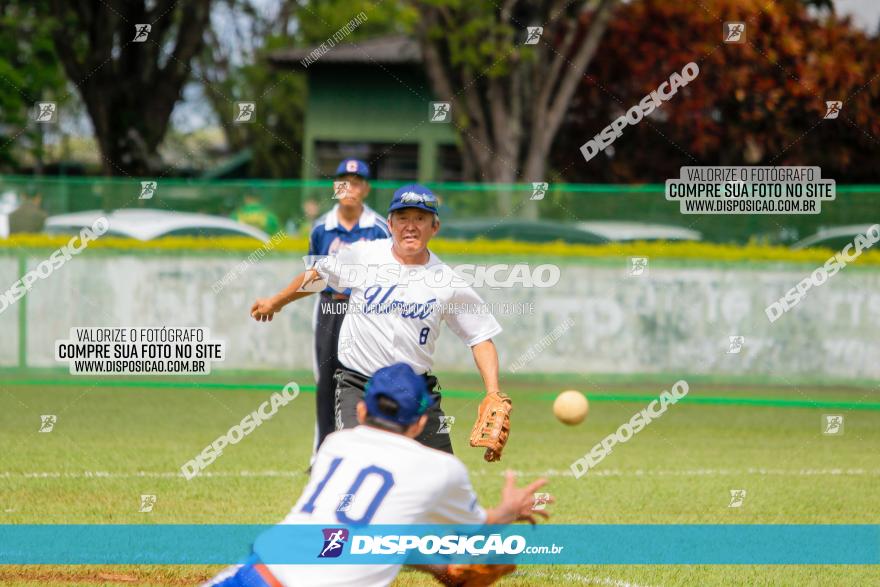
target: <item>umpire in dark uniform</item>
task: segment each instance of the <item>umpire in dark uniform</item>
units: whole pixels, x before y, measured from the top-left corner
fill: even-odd
[[[356,241],[389,238],[390,232],[384,219],[363,202],[370,190],[369,182],[370,170],[365,162],[354,159],[345,159],[338,165],[334,187],[336,203],[332,209],[315,220],[310,237],[309,255],[334,255],[343,247]],[[339,332],[346,312],[349,290],[338,291],[329,287],[320,294],[315,312],[315,374],[317,386],[316,399],[316,422],[315,453],[328,434],[335,431],[335,371],[341,366],[338,360]]]

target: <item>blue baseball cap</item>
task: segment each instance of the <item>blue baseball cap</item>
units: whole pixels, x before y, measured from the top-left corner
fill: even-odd
[[[351,174],[358,175],[366,179],[370,179],[370,170],[368,165],[363,161],[355,159],[344,159],[338,166],[336,172],[337,177],[342,175]]]
[[[391,202],[389,206],[388,213],[404,208],[418,208],[438,215],[439,202],[437,198],[431,190],[426,187],[419,184],[410,184],[402,187],[395,191]]]
[[[425,377],[416,374],[410,366],[404,363],[397,363],[378,370],[368,382],[366,386],[364,399],[368,414],[372,417],[382,420],[390,421],[401,426],[409,426],[415,423],[427,410],[434,402],[429,394]],[[398,407],[396,414],[391,416],[380,411],[378,401],[379,396],[385,396],[394,401]]]

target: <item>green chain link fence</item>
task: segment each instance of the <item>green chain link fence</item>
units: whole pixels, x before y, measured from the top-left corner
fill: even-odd
[[[665,224],[699,231],[707,241],[737,243],[752,241],[787,242],[808,236],[820,228],[839,225],[880,222],[880,185],[838,185],[836,201],[823,203],[821,214],[801,215],[684,215],[679,212],[679,203],[664,200],[663,185],[606,185],[552,184],[542,200],[532,200],[532,184],[494,185],[458,183],[434,183],[429,185],[442,199],[441,217],[448,222],[471,221],[482,218],[501,224],[524,218],[570,223],[593,221],[609,221]],[[228,216],[249,192],[258,195],[264,204],[277,214],[283,227],[290,221],[300,228],[306,219],[303,204],[314,199],[322,213],[333,205],[332,180],[271,180],[221,181],[158,179],[156,195],[150,199],[140,200],[141,185],[139,179],[90,177],[64,178],[40,178],[0,175],[0,195],[37,191],[43,195],[43,208],[51,215],[85,210],[142,207]],[[401,186],[400,182],[378,181],[372,183],[367,203],[380,212],[384,211],[395,189]]]

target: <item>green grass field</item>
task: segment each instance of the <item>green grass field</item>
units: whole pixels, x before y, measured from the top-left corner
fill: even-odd
[[[569,472],[569,465],[675,381],[604,384],[584,377],[507,378],[503,387],[514,397],[513,432],[502,464],[488,464],[466,443],[478,401],[476,377],[441,375],[445,411],[457,419],[451,433],[457,455],[466,463],[483,504],[496,502],[506,466],[521,472],[523,480],[547,475],[556,500],[553,523],[880,523],[880,404],[876,388],[768,388],[691,383],[689,396],[625,444],[619,446],[587,477],[577,480]],[[306,392],[213,463],[202,476],[187,482],[179,473],[181,465],[292,379],[310,390],[311,378],[307,373],[144,379],[76,378],[54,372],[0,373],[0,523],[273,523],[284,517],[304,486],[313,433],[314,394]],[[524,566],[500,585],[880,585],[880,566]],[[196,585],[222,567],[204,566],[0,566],[0,583],[18,585]],[[554,393],[571,388],[583,390],[591,399],[591,411],[585,423],[569,428],[556,422],[550,410]],[[821,416],[829,413],[845,415],[843,436],[821,435]],[[435,585],[426,575],[405,571],[394,585]],[[52,433],[39,433],[40,414],[54,414],[59,418]],[[139,513],[140,494],[157,495],[152,513]],[[730,489],[746,489],[743,507],[729,508]]]

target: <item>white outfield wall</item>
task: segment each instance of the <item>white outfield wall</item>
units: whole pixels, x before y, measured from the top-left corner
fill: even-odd
[[[0,366],[17,365],[19,360],[18,356],[19,340],[19,317],[17,309],[13,306],[0,313]],[[11,256],[0,256],[0,295],[4,294],[7,290],[18,278],[18,258]],[[2,301],[0,301],[0,308],[2,308]]]
[[[553,288],[478,289],[487,302],[533,304],[534,314],[520,315],[495,314],[505,330],[496,340],[504,371],[589,373],[618,374],[670,373],[769,377],[784,383],[789,378],[880,379],[880,336],[880,269],[848,266],[821,286],[812,288],[798,306],[771,324],[763,309],[809,274],[815,266],[723,264],[698,261],[665,263],[652,260],[647,275],[629,276],[627,258],[562,261],[560,282]],[[253,299],[276,292],[302,268],[302,260],[295,256],[260,260],[215,294],[211,286],[240,264],[239,257],[202,255],[117,254],[89,252],[72,260],[33,287],[22,310],[19,302],[0,313],[0,366],[19,366],[19,329],[26,328],[26,365],[33,367],[64,366],[54,361],[54,341],[67,338],[71,326],[172,326],[209,327],[212,339],[226,340],[227,360],[212,369],[312,369],[312,318],[316,296],[292,304],[270,323],[255,323],[248,315]],[[435,372],[474,370],[469,350],[448,330],[439,338]],[[18,278],[18,258],[0,254],[0,294]],[[728,353],[731,335],[744,336],[741,353]],[[25,263],[30,269],[46,257],[32,256]],[[456,258],[450,264],[478,261]]]

